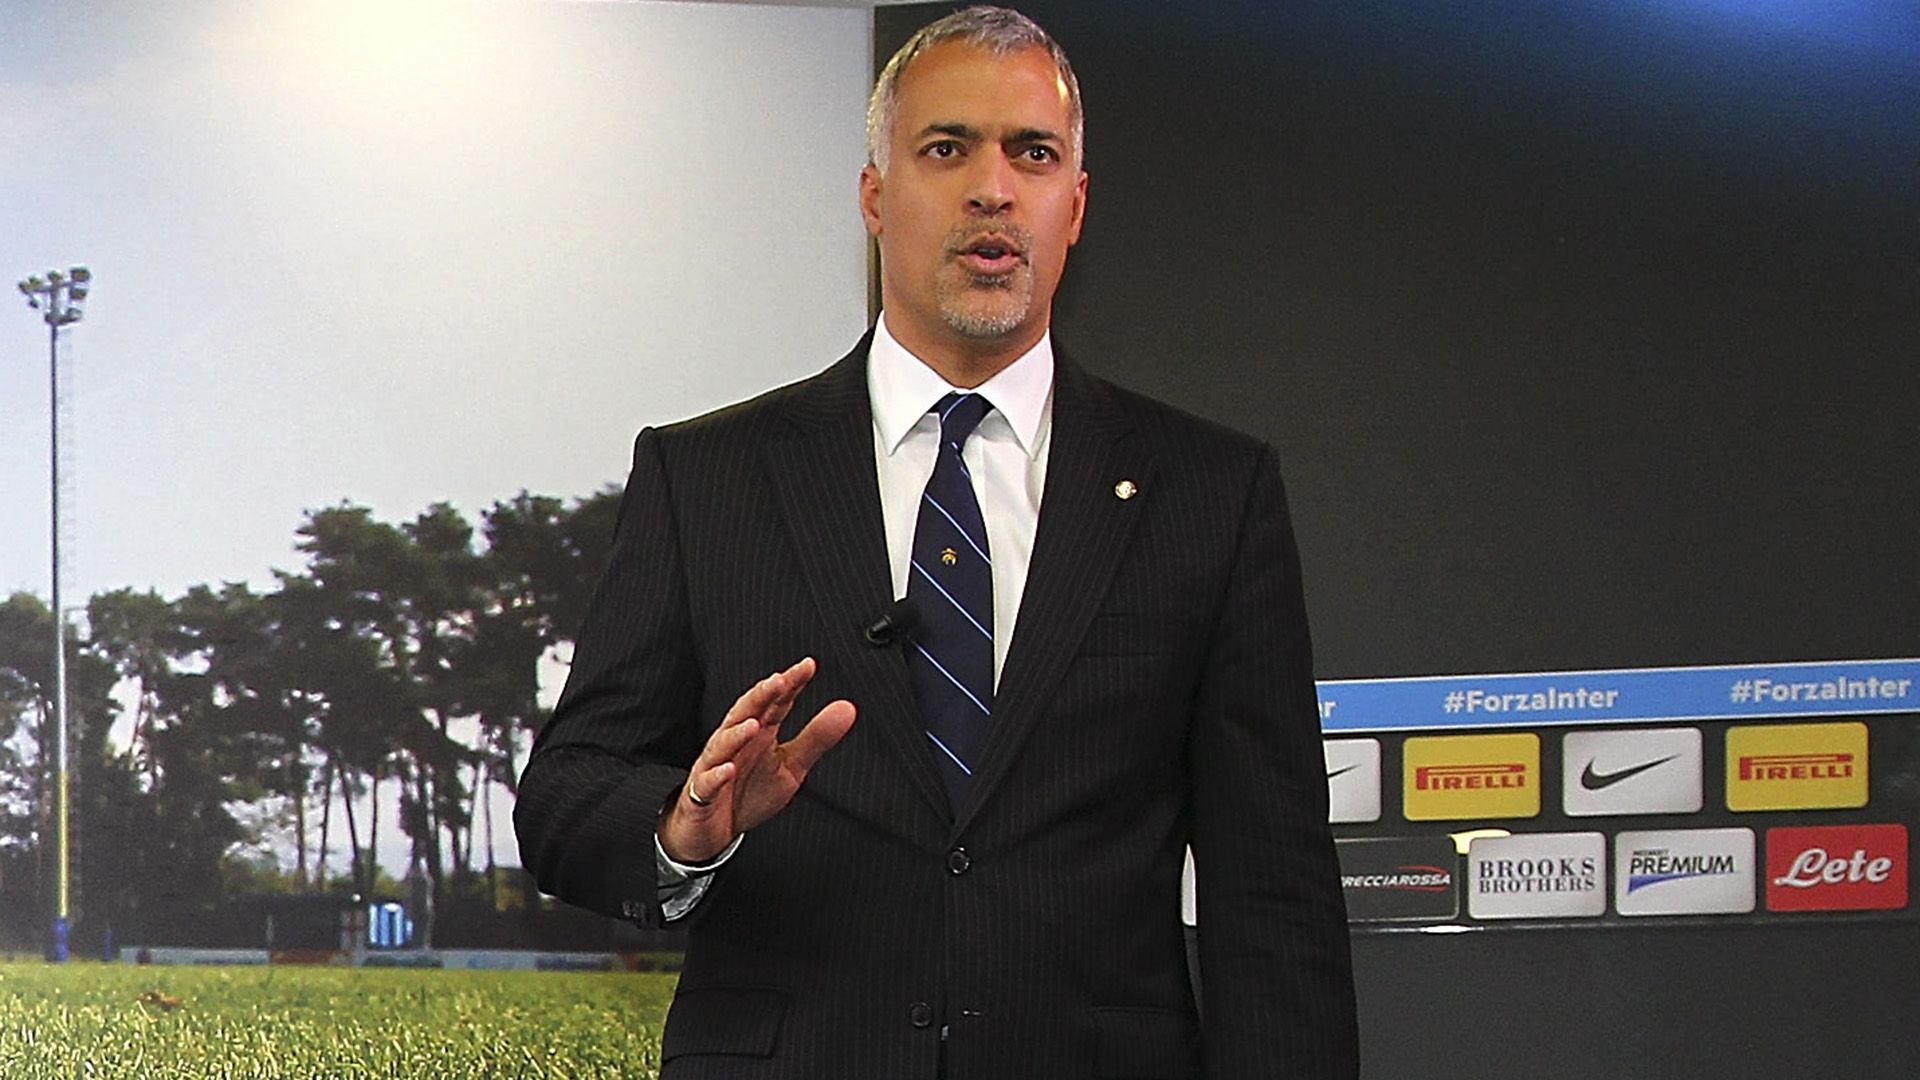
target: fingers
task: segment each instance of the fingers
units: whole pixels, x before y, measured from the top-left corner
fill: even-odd
[[[725,793],[724,789],[738,772],[741,753],[763,729],[756,719],[750,717],[731,727],[716,730],[689,772],[688,780],[684,787],[685,795],[696,811],[707,811]]]
[[[798,733],[784,745],[784,764],[797,780],[802,779],[817,761],[849,732],[857,714],[856,707],[849,701],[842,699],[831,702],[818,711]]]
[[[776,729],[789,711],[794,700],[811,680],[818,667],[812,657],[805,657],[785,670],[773,673],[751,687],[737,699],[721,722],[723,728],[736,724],[750,717],[757,718],[767,727]]]

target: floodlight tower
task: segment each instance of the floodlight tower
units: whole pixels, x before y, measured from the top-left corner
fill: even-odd
[[[55,794],[57,865],[56,905],[49,958],[58,963],[67,961],[70,905],[70,795],[68,740],[69,722],[65,648],[66,622],[61,590],[59,388],[58,346],[60,329],[80,321],[93,277],[86,266],[71,266],[67,271],[53,270],[21,280],[17,286],[32,308],[43,311],[43,321],[49,326],[51,561],[51,605],[54,618],[54,701],[56,721]]]

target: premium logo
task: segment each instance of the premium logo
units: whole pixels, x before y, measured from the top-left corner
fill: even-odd
[[[1698,728],[1568,732],[1563,739],[1563,805],[1568,816],[1598,816],[1697,812],[1703,806],[1703,772],[1702,737]]]
[[[1618,834],[1615,840],[1615,907],[1620,915],[1652,915],[1750,912],[1755,907],[1754,834],[1749,828],[1631,831]]]
[[[1729,729],[1726,736],[1727,806],[1734,811],[1865,807],[1868,800],[1868,732],[1865,723],[1855,722],[1737,726]]]
[[[1540,810],[1539,782],[1539,737],[1531,733],[1512,734],[1420,737],[1408,738],[1403,745],[1404,815],[1410,820],[1446,820],[1520,818],[1537,816]]]
[[[1811,827],[1781,827],[1767,831],[1767,910],[1778,911],[1898,910],[1908,907],[1909,845],[1907,827],[1898,824]]]
[[[1604,881],[1605,839],[1600,833],[1549,833],[1475,838],[1469,850],[1469,912],[1475,919],[1592,917],[1604,914],[1606,903]]]
[[[1336,844],[1350,921],[1439,920],[1455,918],[1458,908],[1456,873],[1458,858],[1450,838],[1434,837],[1337,840]]]
[[[1329,821],[1334,824],[1372,822],[1380,820],[1382,809],[1381,745],[1376,738],[1326,740],[1323,744],[1329,795]]]

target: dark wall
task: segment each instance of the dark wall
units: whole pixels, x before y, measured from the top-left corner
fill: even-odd
[[[1036,0],[1024,5],[1072,54],[1088,101],[1089,212],[1055,312],[1060,345],[1103,375],[1271,439],[1282,453],[1297,517],[1321,678],[1908,656],[1920,653],[1920,20],[1912,7],[1717,0],[1440,4]],[[1919,1058],[1898,1017],[1920,999],[1920,933],[1910,923],[1371,936],[1356,941],[1370,1077],[1912,1076]],[[875,46],[883,59],[911,30],[952,5],[877,9]]]

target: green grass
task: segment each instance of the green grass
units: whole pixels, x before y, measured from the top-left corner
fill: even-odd
[[[8,1080],[173,1080],[177,1078],[360,1078],[384,1080],[529,1077],[574,1080],[651,1077],[659,1070],[659,1035],[674,983],[673,975],[306,968],[147,967],[80,964],[0,963],[0,1076]]]

